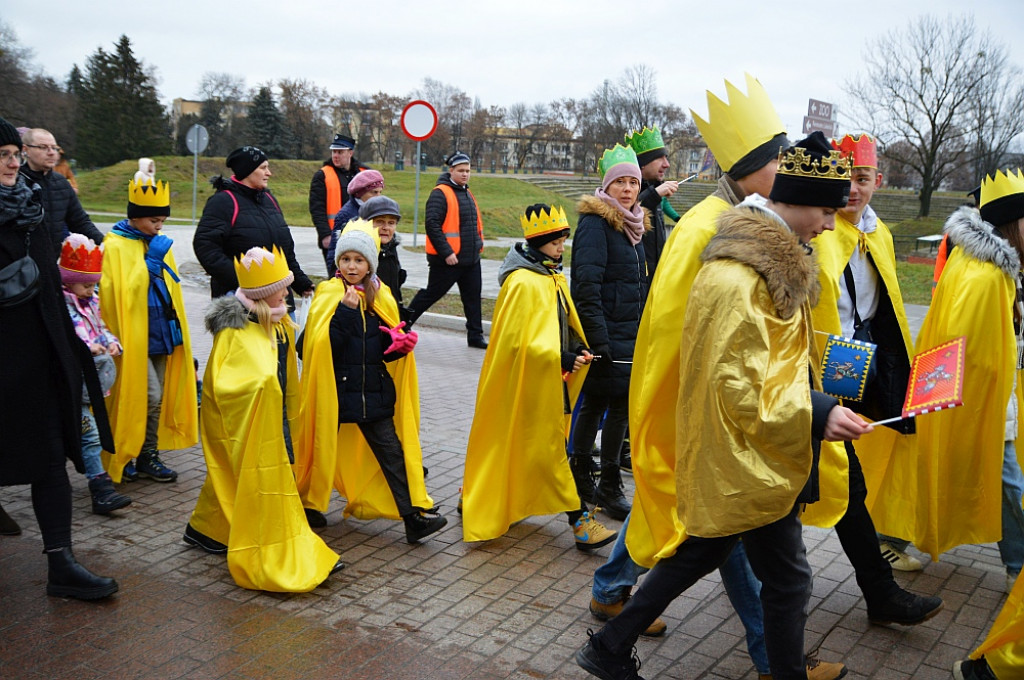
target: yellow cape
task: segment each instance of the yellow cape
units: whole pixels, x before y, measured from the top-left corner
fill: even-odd
[[[855,442],[855,449],[862,466],[868,491],[867,507],[880,533],[901,537],[904,529],[902,519],[910,507],[917,503],[915,486],[892,466],[892,462],[912,455],[917,443],[916,435],[902,435],[889,427],[879,427]],[[821,296],[813,311],[814,329],[837,335],[842,335],[838,304],[844,271],[859,243],[859,229],[837,213],[834,231],[826,231],[814,239],[813,247],[818,259]],[[895,266],[895,257],[891,232],[882,221],[878,219],[876,231],[864,235],[865,244],[888,293],[898,320],[908,358],[913,356],[914,350]],[[844,454],[842,458],[842,478],[847,484],[845,488],[822,489],[822,501],[808,507],[807,516],[826,508],[822,503],[835,504],[841,498],[844,509],[848,498],[847,461]],[[819,364],[828,337],[818,333],[816,337]]]
[[[638,334],[630,390],[630,428],[636,490],[626,540],[631,557],[638,564],[650,568],[659,560],[672,555],[687,535],[676,509],[675,449],[676,441],[675,407],[680,387],[680,341],[690,288],[702,265],[700,255],[716,232],[718,217],[732,206],[724,200],[712,194],[690,209],[677,224],[667,242],[646,303]],[[843,488],[848,463],[843,447],[822,441],[819,480],[821,490]],[[803,521],[825,527],[834,525],[845,512],[848,490],[840,508],[831,502],[823,512],[813,515],[812,511],[819,503],[809,505]]]
[[[888,508],[903,524],[887,527],[934,558],[957,545],[997,542],[1001,537],[1002,465],[1007,405],[1013,388],[1016,356],[1016,344],[1011,313],[1015,292],[1015,281],[994,264],[978,260],[957,247],[947,261],[919,335],[916,348],[919,353],[962,335],[967,338],[964,374],[963,406],[917,418],[918,444],[917,454],[893,462],[895,478],[915,480],[917,504]],[[1017,398],[1020,403],[1022,374],[1017,374]]]
[[[333,487],[347,500],[343,515],[366,519],[384,518],[399,519],[397,507],[379,465],[356,424],[338,424],[338,402],[329,334],[330,322],[345,293],[345,284],[341,279],[335,278],[319,283],[308,313],[303,350],[302,399],[299,427],[293,431],[297,481],[300,495],[306,507],[326,512]],[[419,392],[414,354],[386,364],[394,381],[397,395],[394,423],[405,454],[405,465],[411,500],[414,507],[431,508],[434,503],[425,490],[419,434]],[[382,283],[375,298],[374,311],[392,328],[399,323],[398,306],[389,288]]]
[[[282,425],[282,396],[278,379],[278,349],[259,324],[247,322],[244,328],[226,328],[216,334],[205,372],[201,432],[207,475],[190,523],[198,531],[228,546],[227,561],[232,578],[242,588],[280,592],[308,592],[326,579],[339,557],[309,528],[287,456]],[[288,329],[288,384],[290,396],[296,396],[298,379],[292,330]],[[289,399],[289,411],[298,406],[295,398]]]
[[[148,294],[150,277],[144,261],[146,246],[144,241],[127,238],[111,232],[105,240],[100,294],[102,318],[112,333],[119,339],[124,349],[123,355],[114,358],[118,376],[107,400],[107,408],[116,451],[115,455],[104,452],[104,465],[115,482],[120,482],[124,466],[139,454],[144,441],[147,415],[148,351]],[[158,433],[159,449],[179,449],[193,446],[198,438],[198,415],[196,403],[196,385],[189,330],[180,286],[165,273],[165,281],[180,322],[184,342],[168,356],[164,380],[163,400]],[[173,252],[168,251],[164,262],[177,273]]]
[[[987,636],[981,645],[970,655],[974,660],[984,655],[991,669],[999,680],[1011,680],[1024,678],[1024,579],[1018,577],[1016,582]]]
[[[463,532],[465,541],[489,540],[503,535],[513,523],[530,516],[579,510],[580,504],[566,456],[567,417],[564,413],[558,310],[560,290],[565,301],[569,327],[582,339],[584,335],[563,274],[547,276],[521,268],[511,273],[502,285],[494,311],[490,341],[481,371],[474,418],[467,447],[463,489]],[[586,372],[586,367],[568,377],[571,404],[575,403]]]

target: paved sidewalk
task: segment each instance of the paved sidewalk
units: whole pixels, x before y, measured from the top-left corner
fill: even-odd
[[[92,516],[85,478],[72,472],[76,553],[85,565],[119,580],[122,591],[108,601],[90,604],[45,596],[45,563],[27,487],[0,487],[0,501],[25,530],[21,537],[0,537],[0,678],[131,678],[406,679],[579,679],[587,677],[571,659],[589,629],[599,627],[587,611],[591,578],[609,549],[590,556],[576,550],[564,516],[533,517],[513,527],[506,537],[483,544],[463,544],[456,504],[482,351],[467,348],[463,334],[422,327],[417,356],[420,370],[423,450],[430,472],[426,486],[450,522],[445,530],[417,546],[406,545],[400,522],[341,520],[342,500],[334,498],[322,536],[343,558],[348,568],[311,593],[290,595],[252,592],[234,586],[223,559],[185,546],[180,539],[205,476],[200,447],[166,453],[164,459],[181,474],[176,485],[141,481],[122,486],[134,504],[112,517]],[[807,528],[804,535],[815,576],[806,648],[821,647],[821,658],[846,662],[851,678],[948,679],[952,662],[967,655],[981,640],[1006,596],[996,546],[961,546],[918,574],[897,574],[897,580],[915,592],[944,596],[947,608],[933,620],[914,628],[870,626],[851,568],[833,532]],[[667,609],[668,636],[640,640],[646,678],[757,678],[745,650],[743,631],[714,572]],[[204,362],[211,342],[200,321],[208,295],[199,285],[186,281],[188,313],[197,355]]]

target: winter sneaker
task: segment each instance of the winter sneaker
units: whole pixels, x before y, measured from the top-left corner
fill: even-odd
[[[585,511],[576,522],[573,529],[576,548],[582,551],[590,551],[608,544],[615,540],[618,534],[614,531],[608,529],[597,521],[589,511]]]
[[[118,493],[115,489],[111,477],[106,472],[89,480],[88,484],[92,500],[92,513],[100,515],[107,515],[114,511],[125,507],[131,504],[131,498]]]
[[[198,531],[188,524],[183,536],[183,541],[190,546],[197,547],[210,554],[225,554],[228,550],[227,546]]]
[[[806,672],[808,680],[837,680],[847,675],[847,669],[843,663],[827,662],[819,660],[816,656],[817,652],[813,652],[806,657]]]
[[[146,477],[154,481],[164,483],[175,482],[177,479],[177,472],[167,467],[160,458],[159,453],[156,449],[150,449],[140,453],[136,462],[136,470],[139,476]]]
[[[417,511],[403,517],[405,527],[407,543],[414,544],[420,540],[442,529],[447,523],[447,519],[435,512],[423,511]]]
[[[314,529],[319,528],[323,528],[327,526],[327,521],[325,515],[321,512],[317,510],[309,508],[304,508],[304,512],[309,526]]]
[[[986,660],[983,657],[977,660],[973,660],[969,659],[955,662],[952,669],[953,675],[956,680],[996,680],[996,676],[992,671]]]
[[[595,505],[601,506],[603,512],[612,519],[619,521],[624,521],[631,510],[631,506],[625,497],[621,476],[621,472],[616,462],[603,462],[601,466],[601,476],[592,500]]]
[[[630,596],[628,593],[621,601],[611,604],[602,604],[592,597],[589,610],[592,615],[599,620],[603,621],[607,621],[617,616],[623,609]],[[659,637],[665,634],[667,629],[667,625],[661,618],[657,618],[640,634],[646,637]]]
[[[923,565],[919,560],[903,551],[897,549],[887,542],[880,542],[880,549],[883,557],[891,566],[891,568],[899,571],[910,572],[923,570]]]
[[[877,625],[896,624],[907,626],[919,624],[937,615],[943,609],[943,600],[938,597],[924,597],[916,595],[896,586],[893,592],[883,602],[869,603],[868,608],[868,617],[870,622]]]
[[[122,474],[122,482],[132,482],[138,480],[138,475],[134,461],[130,461],[124,466]]]
[[[575,659],[578,665],[589,673],[603,680],[644,680],[638,673],[641,663],[634,647],[631,653],[618,655],[596,649],[593,643],[593,632],[588,630],[589,641],[575,654]]]

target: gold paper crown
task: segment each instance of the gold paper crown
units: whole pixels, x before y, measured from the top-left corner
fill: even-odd
[[[253,248],[241,257],[235,257],[234,266],[240,288],[256,289],[276,283],[284,279],[291,273],[285,255],[278,247],[274,246],[272,252],[262,248]],[[255,257],[251,255],[255,251]]]
[[[799,177],[834,180],[843,180],[850,181],[851,159],[845,156],[838,150],[831,150],[828,155],[816,159],[813,155],[807,154],[805,149],[801,147],[792,147],[780,152],[779,159],[778,174]]]
[[[361,218],[356,218],[348,222],[342,231],[342,235],[352,232],[364,232],[368,234],[379,252],[381,245],[379,231],[373,225],[372,221]],[[339,254],[344,251],[336,251]]]
[[[748,153],[780,134],[784,134],[786,129],[762,85],[751,74],[745,74],[749,94],[745,95],[728,81],[725,82],[729,103],[726,103],[707,90],[708,114],[707,122],[690,109],[690,113],[701,135],[723,171],[727,171]]]
[[[154,182],[150,177],[141,182],[132,179],[129,183],[129,202],[135,205],[161,208],[170,206],[170,195],[168,182],[164,181]]]
[[[526,239],[532,238],[553,232],[565,230],[570,228],[564,209],[552,206],[550,211],[542,211],[534,214],[528,218],[525,214],[521,216],[521,225]]]
[[[993,177],[988,175],[982,180],[979,207],[986,206],[996,200],[1017,194],[1024,194],[1024,175],[1019,167],[1016,173],[1003,171],[997,171]]]

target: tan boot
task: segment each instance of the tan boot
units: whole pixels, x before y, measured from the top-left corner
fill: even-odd
[[[592,598],[589,609],[593,616],[602,621],[607,621],[618,615],[624,607],[630,596],[628,594],[620,601],[613,604],[603,604]],[[667,625],[662,619],[658,618],[640,634],[647,637],[659,637],[665,634],[667,629]]]
[[[814,657],[809,656],[807,659],[807,667],[806,671],[808,680],[837,680],[846,676],[847,672],[847,668],[843,664],[839,663],[823,662]],[[758,674],[759,680],[772,680],[772,674]]]

